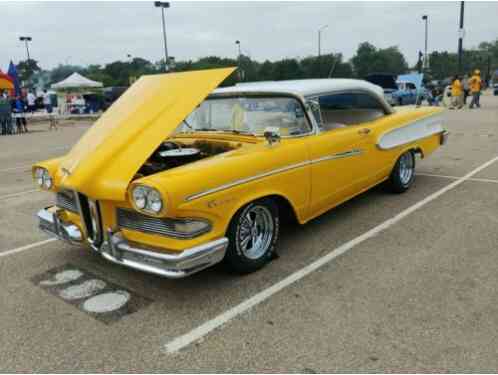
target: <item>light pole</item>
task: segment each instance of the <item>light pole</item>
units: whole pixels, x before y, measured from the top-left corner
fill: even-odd
[[[22,36],[18,38],[20,41],[24,41],[25,43],[27,55],[27,60],[30,60],[29,50],[28,46],[28,42],[32,41],[32,38],[28,36]]]
[[[241,52],[241,48],[240,44],[241,44],[239,40],[236,40],[235,43],[237,45],[238,49],[238,60],[240,60]]]
[[[237,64],[238,71],[239,81],[242,81],[242,76],[243,78],[241,67],[241,44],[239,40],[236,40],[235,43],[236,44],[238,49]]]
[[[318,29],[318,76],[320,79],[321,75],[321,37],[321,31],[328,27],[328,25],[324,25]]]
[[[458,74],[462,75],[462,66],[463,48],[464,26],[464,1],[461,1],[460,6],[460,17],[459,32],[458,53]]]
[[[166,29],[164,9],[170,7],[170,3],[168,2],[155,1],[154,3],[155,7],[157,7],[161,8],[162,14],[162,18],[163,38],[164,44],[165,64],[165,72],[169,72],[169,63],[167,45]]]
[[[427,69],[428,67],[428,15],[423,15],[421,19],[425,21],[425,47],[424,52],[423,69],[424,73]]]
[[[328,25],[325,25],[318,29],[318,57],[322,56],[321,55],[321,31],[328,27]]]

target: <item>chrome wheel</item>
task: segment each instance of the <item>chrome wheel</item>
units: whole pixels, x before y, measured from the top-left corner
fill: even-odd
[[[414,161],[413,154],[409,152],[407,152],[401,156],[399,160],[399,174],[400,182],[404,185],[408,185],[411,181],[413,176],[414,170]]]
[[[271,212],[267,207],[260,205],[256,205],[251,207],[244,213],[237,238],[237,246],[244,256],[252,260],[260,259],[266,253],[272,242],[274,230],[274,220]]]

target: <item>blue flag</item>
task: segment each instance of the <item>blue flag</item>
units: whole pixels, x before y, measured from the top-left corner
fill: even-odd
[[[7,74],[11,77],[13,81],[14,87],[15,96],[20,96],[21,94],[19,79],[16,68],[12,61],[10,61],[10,62]]]

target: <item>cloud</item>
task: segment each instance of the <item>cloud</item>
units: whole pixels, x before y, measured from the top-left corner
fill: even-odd
[[[322,33],[322,52],[342,52],[347,59],[354,54],[359,42],[368,41],[379,47],[398,46],[411,64],[415,63],[418,51],[424,48],[424,26],[420,16],[429,14],[429,50],[457,50],[459,2],[391,2],[387,3],[373,2],[190,2],[172,2],[166,14],[169,53],[178,60],[193,59],[208,55],[235,57],[237,52],[235,40],[240,40],[243,52],[258,60],[309,56],[317,53],[317,29],[323,25],[329,25]],[[116,60],[125,60],[128,53],[155,61],[163,57],[163,51],[160,10],[154,7],[152,1],[142,2],[44,2],[26,3],[22,2],[2,3],[2,34],[0,40],[0,68],[5,69],[10,59],[17,61],[26,57],[25,47],[18,39],[21,34],[34,37],[30,47],[30,55],[39,61],[42,68],[51,68],[61,63],[86,65],[96,63],[104,64]],[[476,46],[479,42],[494,40],[498,35],[498,25],[496,18],[498,3],[466,2],[466,36],[463,47]]]

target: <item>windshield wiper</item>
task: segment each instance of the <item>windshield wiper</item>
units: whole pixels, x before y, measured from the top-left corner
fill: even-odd
[[[184,119],[183,122],[190,130],[194,131],[194,130],[190,124],[185,120],[187,119]]]

